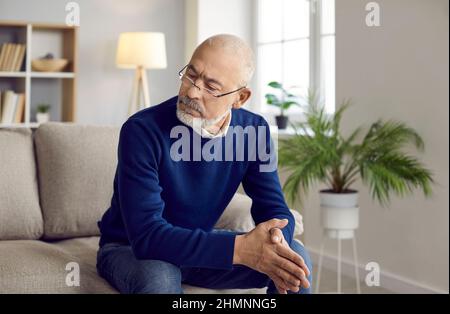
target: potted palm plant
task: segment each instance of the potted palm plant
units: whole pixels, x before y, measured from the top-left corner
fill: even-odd
[[[288,117],[283,113],[287,110],[293,105],[300,105],[296,100],[296,96],[292,94],[287,90],[283,86],[280,82],[273,81],[267,84],[271,87],[277,89],[282,93],[280,97],[274,94],[270,93],[266,94],[265,96],[267,104],[278,107],[280,110],[280,115],[275,116],[277,125],[279,129],[286,129],[288,121]]]
[[[383,206],[388,205],[392,194],[402,197],[410,193],[416,188],[421,188],[426,197],[431,195],[432,173],[423,166],[418,159],[404,152],[404,148],[410,143],[421,152],[424,148],[424,142],[417,132],[403,123],[391,120],[387,121],[379,120],[372,124],[363,135],[363,127],[358,127],[347,136],[343,135],[340,126],[342,116],[349,105],[348,101],[343,103],[334,114],[328,115],[314,93],[309,93],[306,100],[305,121],[294,125],[297,134],[288,139],[280,140],[279,165],[291,172],[282,188],[290,201],[300,200],[300,204],[313,183],[325,183],[328,188],[320,191],[321,213],[321,223],[329,237],[351,238],[359,224],[358,192],[352,186],[358,178],[362,179],[363,184],[368,185],[372,198],[376,200]]]

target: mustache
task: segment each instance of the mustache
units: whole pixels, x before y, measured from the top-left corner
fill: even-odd
[[[203,115],[204,114],[204,110],[202,106],[200,104],[186,96],[182,96],[180,97],[179,98],[179,103],[181,103],[185,105],[187,107],[198,112]]]

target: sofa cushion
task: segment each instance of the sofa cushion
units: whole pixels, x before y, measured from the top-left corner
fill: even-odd
[[[110,204],[113,191],[113,182],[117,159],[117,147],[119,131],[119,127],[103,126],[93,126],[69,123],[51,122],[40,126],[35,133],[35,142],[37,162],[39,173],[40,201],[44,218],[44,238],[49,239],[57,239],[74,237],[98,235],[99,233],[97,222]]]
[[[48,242],[32,240],[0,241],[0,293],[88,293],[118,293],[118,291],[96,273],[96,256],[98,248],[99,237],[86,237]],[[236,294],[265,293],[267,288],[241,289],[209,289],[185,284],[181,284],[185,294]],[[66,270],[67,263],[78,262],[80,273],[79,286],[67,286],[66,277],[72,269]]]
[[[32,240],[0,241],[0,293],[118,293],[105,280],[97,275],[96,268],[96,255],[98,244],[98,237],[65,240],[58,243],[47,243],[42,241]],[[73,269],[69,263],[76,262],[79,267],[79,285],[67,285],[66,278],[72,279],[71,273]]]
[[[30,129],[0,129],[0,240],[27,239],[36,239],[42,236],[43,230],[43,222],[42,215],[39,203],[37,175],[36,170],[32,134]]]
[[[58,249],[71,255],[81,262],[80,266],[81,276],[87,277],[89,281],[80,280],[80,288],[75,292],[84,291],[91,291],[95,288],[97,292],[112,292],[117,293],[117,290],[110,286],[106,287],[105,284],[107,282],[100,278],[96,280],[94,277],[96,261],[96,256],[98,249],[98,237],[90,237],[88,238],[82,238],[72,239],[55,242],[52,244],[58,248]],[[265,293],[266,288],[244,289],[211,289],[193,286],[186,284],[182,284],[183,291],[187,294],[217,294],[250,293]],[[66,290],[68,288],[62,288]]]

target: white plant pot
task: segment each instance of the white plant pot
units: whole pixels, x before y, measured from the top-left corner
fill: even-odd
[[[49,121],[49,117],[50,117],[49,113],[44,113],[38,112],[36,115],[36,119],[38,123],[45,123]]]
[[[324,229],[327,236],[331,238],[349,239],[354,237],[354,231],[358,228],[359,224],[358,192],[356,191],[348,193],[335,193],[324,190],[320,192],[321,216],[321,224]]]

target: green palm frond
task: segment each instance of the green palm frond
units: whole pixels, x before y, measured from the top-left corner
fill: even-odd
[[[433,181],[431,171],[425,168],[416,158],[396,152],[378,155],[375,159],[369,159],[364,161],[361,165],[361,177],[364,183],[369,185],[372,197],[378,200],[381,205],[386,206],[390,200],[390,194],[393,193],[400,197],[403,197],[412,193],[415,188],[422,188],[424,195],[431,196],[431,184]]]
[[[363,140],[361,147],[363,153],[366,152],[371,153],[374,151],[381,151],[386,152],[403,148],[406,144],[411,143],[420,151],[424,151],[424,142],[418,133],[413,129],[405,125],[404,123],[390,120],[386,122],[379,120],[370,126],[370,128]]]

